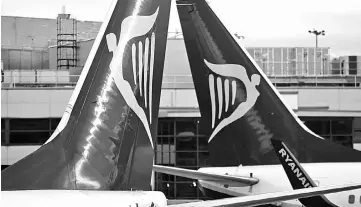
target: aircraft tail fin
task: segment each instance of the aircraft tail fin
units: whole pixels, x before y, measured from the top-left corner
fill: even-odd
[[[336,144],[329,140],[325,140],[308,129],[285,102],[280,94],[257,64],[248,53],[244,47],[239,45],[223,24],[204,0],[177,0],[177,6],[186,48],[201,114],[200,127],[200,133],[209,137],[210,165],[215,166],[259,165],[278,164],[278,159],[273,149],[270,139],[275,138],[283,141],[295,152],[295,156],[302,162],[361,162],[361,152]]]
[[[271,139],[272,143],[280,161],[294,190],[305,188],[318,187],[315,183],[307,173],[292,153],[282,141]],[[302,204],[306,206],[329,206],[335,207],[335,205],[324,196],[320,195],[321,196],[313,196],[313,197],[298,199]]]
[[[160,96],[170,8],[170,1],[154,0],[133,1],[129,0],[115,0],[112,4],[109,12],[98,34],[68,106],[68,118],[64,118],[58,131],[50,140],[36,151],[13,165],[2,171],[2,190],[37,189],[80,189],[128,190],[133,189],[150,190],[154,148],[154,142],[156,134]]]

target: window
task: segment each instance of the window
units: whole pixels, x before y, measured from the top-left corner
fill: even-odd
[[[176,124],[176,135],[179,136],[195,136],[197,132],[196,127],[197,126],[195,122],[190,120],[188,121],[177,121]]]
[[[193,182],[187,182],[183,183],[184,182],[180,183],[176,183],[176,189],[177,187],[176,193],[177,191],[176,196],[178,198],[193,198],[197,193],[197,188],[198,187],[194,186]]]
[[[197,137],[193,136],[188,136],[190,137],[177,137],[176,140],[176,151],[196,151],[197,149]]]
[[[349,202],[350,204],[354,204],[355,202],[355,195],[349,195]]]
[[[50,119],[51,125],[51,130],[55,130],[57,127],[61,119],[59,118],[52,118],[54,119]]]
[[[194,179],[191,179],[180,176],[176,176],[175,178],[176,182],[187,182],[191,183],[195,181]],[[197,170],[193,168],[192,168],[188,168],[186,169]]]
[[[5,119],[1,119],[1,131],[4,131],[5,129]]]
[[[29,132],[10,132],[10,144],[39,144],[39,145],[43,144],[47,141],[51,134],[49,131],[41,132],[33,132],[27,131]]]
[[[176,155],[176,165],[179,166],[197,166],[197,152],[177,152]]]
[[[7,168],[9,165],[1,165],[1,171]]]
[[[45,143],[51,135],[57,126],[61,118],[55,118],[51,119],[51,118],[27,119],[23,119],[9,119],[9,133],[8,131],[9,139],[9,144],[18,145],[27,145],[31,144],[40,145]]]
[[[2,147],[4,145],[6,145],[6,132],[5,121],[6,123],[5,119],[1,119],[1,143]]]
[[[345,135],[352,134],[352,119],[342,119],[338,120],[332,120],[331,123],[332,134],[340,134]]]
[[[208,149],[208,139],[203,135],[199,134],[199,118],[160,118],[158,124],[156,155],[156,162],[157,164],[174,166],[179,167],[197,170],[200,167],[207,166],[209,154]],[[166,175],[159,173],[157,175],[156,184],[157,190],[162,190],[168,199],[177,198],[198,198],[203,195],[197,187],[196,182],[186,178]]]
[[[172,137],[158,137],[157,140],[157,150],[160,151],[167,152],[176,150],[173,148],[175,148],[174,143],[174,138]]]
[[[339,144],[352,148],[353,148],[353,144],[352,137],[351,135],[347,136],[339,135],[340,136],[334,135],[332,137],[332,141]]]
[[[169,135],[173,136],[174,134],[174,122],[173,120],[165,119],[160,119],[158,124],[158,135],[161,136],[165,136]]]
[[[330,133],[330,122],[329,120],[321,119],[305,119],[305,125],[312,131],[317,134],[321,136],[325,135],[329,135]]]
[[[49,130],[49,121],[50,119],[46,118],[48,119],[10,119],[10,130]]]
[[[157,164],[174,165],[175,163],[175,156],[176,156],[174,152],[161,152],[157,151],[156,154],[156,164]]]
[[[174,182],[175,180],[175,176],[173,175],[168,175],[170,174],[156,172],[157,176],[157,178],[159,181],[170,182]]]
[[[199,156],[198,160],[199,158],[199,164],[198,162],[199,167],[211,166],[208,164],[209,154],[209,152],[199,152]]]
[[[317,134],[325,138],[342,145],[352,148],[353,140],[352,141],[352,136],[353,118],[344,117],[346,118],[333,117],[335,118],[302,118],[306,126],[311,130]]]
[[[208,138],[204,136],[199,136],[198,139],[198,143],[199,151],[208,151]]]

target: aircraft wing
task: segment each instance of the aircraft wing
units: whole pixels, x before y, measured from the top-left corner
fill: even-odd
[[[334,193],[356,189],[361,189],[361,183],[351,184],[338,186],[318,187],[310,188],[306,188],[292,191],[271,193],[255,195],[229,198],[198,202],[188,203],[176,205],[172,205],[172,207],[218,207],[223,206],[223,207],[246,206],[255,206],[267,204],[289,200],[291,200],[309,197],[331,193]]]
[[[153,169],[154,171],[173,175],[178,176],[184,177],[192,179],[208,181],[212,181],[224,184],[235,187],[249,186],[252,185],[257,184],[259,180],[257,179],[258,178],[227,175],[215,174],[202,172],[194,170],[185,169],[181,168],[164,166],[157,165],[153,165]]]
[[[292,186],[294,190],[299,189],[318,187],[308,174],[303,168],[300,164],[296,158],[288,148],[283,142],[279,140],[271,139],[272,144],[277,155],[283,167]],[[313,196],[308,198],[298,199],[302,204],[306,206],[328,206],[333,207],[338,206],[329,201],[325,196],[321,195],[319,196]]]

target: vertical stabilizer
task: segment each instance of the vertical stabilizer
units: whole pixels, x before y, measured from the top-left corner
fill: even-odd
[[[37,189],[81,189],[128,190],[132,189],[149,190],[150,186],[154,153],[153,147],[156,134],[160,95],[170,8],[170,1],[156,0],[115,0],[112,4],[109,12],[99,32],[82,73],[71,100],[67,108],[69,117],[64,119],[58,133],[46,144],[33,153],[14,164],[2,172],[2,190]]]
[[[278,158],[273,149],[270,138],[281,140],[288,145],[300,162],[361,162],[361,152],[334,143],[318,136],[308,129],[285,103],[277,90],[244,48],[237,43],[209,6],[204,0],[178,0],[177,5],[185,43],[201,114],[201,120],[200,124],[201,132],[209,137],[210,164],[215,166],[279,164]]]

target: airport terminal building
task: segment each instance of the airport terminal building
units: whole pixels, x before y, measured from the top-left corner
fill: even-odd
[[[1,105],[1,164],[3,169],[40,147],[50,136],[57,126],[68,102],[101,24],[100,22],[83,22],[72,19],[68,14],[60,14],[57,19],[46,19],[2,16],[2,46],[1,50],[2,70]],[[276,47],[272,48],[250,47],[248,51],[279,91],[286,101],[305,124],[316,134],[348,147],[361,150],[361,56],[347,56],[331,59],[329,54],[332,48],[294,47],[284,48]],[[160,105],[156,151],[156,164],[182,167],[192,169],[209,166],[208,157],[207,137],[200,133],[199,126],[200,115],[187,55],[181,34],[170,33],[167,44]],[[156,189],[163,191],[168,198],[187,199],[202,198],[202,194],[193,180],[158,173],[156,181]]]

